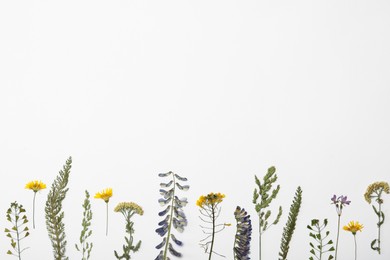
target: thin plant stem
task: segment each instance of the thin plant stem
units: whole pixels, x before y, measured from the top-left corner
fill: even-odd
[[[357,247],[356,236],[354,233],[354,237],[355,251],[355,260],[357,260]]]
[[[381,249],[380,245],[381,241],[380,242],[381,230],[381,226],[380,228],[381,224],[380,225],[381,221],[381,203],[379,200],[379,208],[378,223],[378,253],[381,254],[380,249]]]
[[[262,244],[261,238],[262,234],[261,233],[261,225],[259,221],[259,260],[261,260],[261,242]]]
[[[174,203],[174,199],[173,198],[171,202],[170,217],[170,222],[169,220],[168,230],[167,239],[164,251],[163,260],[165,260],[167,259],[168,249],[170,237],[172,224],[173,218]],[[175,176],[176,175],[172,174],[173,178],[173,189],[172,198],[176,197],[175,196],[175,189],[176,183]]]
[[[19,260],[21,260],[20,242],[19,236],[18,225],[18,219],[16,215],[17,215],[15,212],[14,217],[15,215],[15,227],[17,228],[16,230],[17,242],[18,256]],[[15,208],[15,210],[19,210],[17,209]]]
[[[38,193],[34,191],[33,202],[33,229],[35,229],[35,205],[36,193]]]
[[[213,251],[214,242],[215,234],[215,208],[216,207],[212,206],[212,226],[213,224],[212,231],[212,237],[210,251],[209,256],[209,260],[211,260],[212,255]]]
[[[106,237],[108,234],[108,202],[106,202]]]
[[[335,260],[337,260],[338,246],[339,238],[340,224],[340,220],[341,216],[342,215],[338,214],[338,220],[337,235],[336,241],[335,256]]]

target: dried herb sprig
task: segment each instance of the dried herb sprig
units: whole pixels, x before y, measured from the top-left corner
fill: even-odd
[[[279,260],[286,260],[289,251],[289,247],[296,225],[297,219],[299,212],[302,200],[302,191],[300,187],[298,187],[295,194],[290,210],[287,222],[283,230],[279,255]]]
[[[70,259],[66,256],[66,247],[67,243],[66,239],[64,219],[64,212],[62,209],[62,203],[66,196],[68,190],[67,186],[73,158],[69,157],[65,164],[52,184],[51,189],[48,195],[45,208],[46,226],[48,233],[53,249],[54,260],[66,260]]]
[[[159,228],[156,229],[156,233],[162,237],[163,237],[163,241],[155,247],[160,250],[159,254],[154,260],[169,260],[168,253],[177,257],[182,257],[182,254],[173,247],[173,242],[177,246],[183,246],[183,242],[177,239],[173,232],[173,228],[180,233],[183,232],[188,223],[185,215],[183,209],[187,204],[187,198],[181,198],[180,200],[176,194],[176,188],[183,191],[187,191],[190,187],[189,185],[181,185],[180,182],[186,182],[187,178],[178,175],[170,171],[166,173],[160,173],[158,176],[164,178],[169,177],[173,178],[167,183],[160,183],[160,193],[163,197],[158,200],[161,206],[165,206],[165,209],[157,214],[162,217],[166,216],[162,221],[158,223]]]
[[[20,242],[25,238],[29,236],[29,229],[27,225],[28,221],[26,214],[24,214],[26,211],[21,204],[16,203],[18,202],[12,202],[10,207],[7,211],[6,216],[7,220],[12,223],[13,226],[10,229],[6,228],[5,229],[6,236],[11,239],[11,243],[12,251],[10,250],[7,251],[7,254],[16,256],[20,260],[21,260],[21,256],[22,252],[28,248],[21,248]]]
[[[375,201],[378,205],[377,209],[374,204],[372,207],[374,211],[378,218],[377,227],[378,227],[378,231],[377,238],[372,241],[371,244],[371,248],[376,251],[380,254],[381,254],[381,227],[383,224],[385,220],[385,216],[383,211],[382,210],[382,205],[384,201],[382,198],[383,193],[389,194],[390,192],[390,188],[388,183],[386,182],[376,182],[369,185],[364,196],[366,201],[371,205],[372,199],[375,199]]]
[[[323,232],[327,226],[329,220],[325,219],[321,225],[319,220],[317,219],[312,219],[311,224],[306,227],[310,230],[309,236],[313,238],[317,245],[314,245],[311,241],[310,244],[311,249],[310,252],[316,259],[321,260],[323,259],[324,254],[334,251],[335,251],[335,248],[331,245],[333,245],[333,241],[332,240],[326,241],[330,233],[329,231],[325,231],[325,235],[324,236]],[[331,253],[328,257],[328,260],[334,259],[333,255]],[[314,260],[313,256],[308,257],[310,260]],[[325,247],[330,247],[331,248],[327,248]]]
[[[92,217],[93,217],[93,214],[91,209],[90,196],[89,192],[86,189],[85,193],[85,197],[83,205],[82,204],[83,210],[82,229],[79,240],[80,245],[76,244],[75,245],[76,250],[82,253],[82,260],[88,260],[90,257],[91,252],[93,247],[93,243],[87,241],[88,239],[92,234],[92,230],[90,229]]]
[[[276,217],[273,222],[269,220],[271,214],[271,210],[265,210],[270,206],[271,202],[275,199],[280,189],[280,184],[274,189],[272,189],[273,185],[277,180],[276,170],[275,167],[270,167],[267,172],[267,173],[263,178],[263,182],[262,184],[255,174],[255,182],[257,186],[254,191],[253,198],[253,204],[255,204],[255,209],[258,215],[259,221],[259,260],[261,260],[262,252],[262,236],[265,231],[269,229],[272,225],[276,225],[279,221],[282,214],[282,207],[280,206]]]

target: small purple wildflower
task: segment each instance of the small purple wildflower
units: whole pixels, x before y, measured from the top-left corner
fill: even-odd
[[[335,204],[337,213],[340,216],[342,212],[343,207],[347,205],[350,205],[351,201],[349,200],[348,200],[347,196],[343,196],[343,195],[337,197],[336,195],[333,195],[331,199],[333,205],[334,204]]]

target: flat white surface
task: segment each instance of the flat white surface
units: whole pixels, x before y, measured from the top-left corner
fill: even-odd
[[[67,254],[72,260],[81,258],[74,248],[81,230],[82,204],[85,188],[93,195],[104,188],[112,186],[114,193],[110,205],[110,229],[108,238],[104,235],[105,207],[104,202],[93,199],[93,259],[114,259],[113,250],[120,250],[124,241],[124,221],[122,216],[111,211],[120,201],[133,201],[143,206],[146,215],[135,218],[136,239],[142,239],[143,246],[133,259],[154,259],[158,252],[154,248],[161,240],[154,231],[158,224],[159,173],[171,170],[190,179],[191,190],[183,194],[190,202],[186,209],[189,221],[188,229],[178,237],[186,244],[181,251],[186,259],[206,259],[197,242],[202,238],[195,201],[200,195],[215,192],[226,193],[220,221],[234,223],[233,212],[237,204],[246,208],[252,216],[254,225],[252,259],[258,259],[257,221],[252,202],[255,173],[261,178],[271,164],[276,166],[281,191],[272,208],[282,205],[285,211],[280,224],[265,233],[263,255],[266,260],[277,259],[282,230],[295,189],[300,184],[303,190],[303,204],[289,254],[291,260],[309,259],[309,240],[306,226],[312,218],[328,218],[330,231],[335,235],[336,213],[329,200],[333,193],[347,195],[353,202],[342,215],[342,225],[353,219],[365,224],[364,232],[358,234],[359,259],[390,259],[390,218],[382,227],[383,254],[379,256],[369,248],[370,241],[376,237],[376,219],[370,205],[364,201],[363,195],[368,184],[380,180],[389,181],[390,129],[390,47],[390,1],[89,1],[0,1],[0,147],[2,190],[0,227],[6,227],[5,212],[11,201],[18,200],[31,214],[32,192],[23,188],[29,180],[40,179],[49,186],[37,196],[37,229],[22,244],[29,248],[22,259],[53,259],[44,221],[44,207],[49,187],[69,155],[74,161],[69,184],[69,191],[64,203],[66,231],[68,243]],[[216,251],[232,260],[234,226],[217,235]],[[341,231],[339,260],[353,259],[353,240],[351,234]],[[3,234],[0,238],[0,259],[14,259],[5,255],[9,242]],[[385,214],[390,217],[390,197],[386,196],[384,207]]]

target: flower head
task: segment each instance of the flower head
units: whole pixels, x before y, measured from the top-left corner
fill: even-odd
[[[222,202],[225,197],[225,194],[217,193],[209,193],[208,195],[204,196],[200,196],[196,203],[196,205],[202,208],[202,207],[207,206],[214,206]]]
[[[110,198],[111,198],[113,194],[112,192],[112,188],[108,188],[106,189],[101,192],[95,193],[97,194],[93,197],[97,199],[102,199],[107,203],[108,203]]]
[[[384,192],[388,194],[390,193],[390,188],[388,183],[383,181],[381,182],[376,182],[369,185],[364,195],[365,199],[368,203],[371,203],[371,199],[376,197],[379,203],[383,203],[382,199],[379,197],[381,197],[381,193]]]
[[[142,207],[137,204],[133,202],[122,202],[118,204],[114,209],[115,212],[134,212],[140,215],[143,215],[144,213]]]
[[[43,189],[46,189],[46,184],[43,183],[43,182],[36,180],[32,181],[31,181],[26,184],[25,187],[27,189],[33,190],[35,192],[39,191]]]
[[[335,204],[337,213],[340,216],[342,212],[343,207],[347,205],[350,205],[351,201],[349,200],[348,200],[347,196],[342,196],[344,195],[339,196],[333,195],[332,199],[331,197],[332,204]]]
[[[346,231],[347,231],[351,232],[354,236],[359,230],[361,232],[364,226],[357,221],[351,221],[347,224],[349,225],[347,225],[342,228]]]

